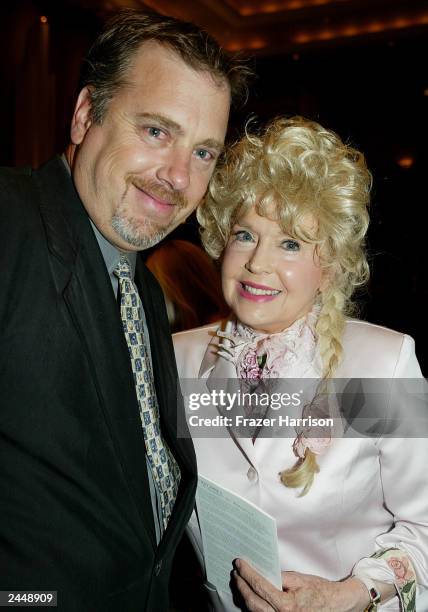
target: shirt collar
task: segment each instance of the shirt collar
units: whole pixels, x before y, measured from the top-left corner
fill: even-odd
[[[108,241],[97,228],[90,217],[89,218],[90,223],[95,235],[105,263],[109,276],[112,277],[115,269],[118,264],[121,255],[125,254],[131,266],[131,274],[133,280],[135,276],[137,252],[129,252],[123,253]],[[71,170],[66,157],[65,154],[61,154],[61,158],[68,172],[71,177]]]
[[[90,218],[90,222],[99,246],[105,262],[109,275],[112,276],[114,271],[118,264],[121,256],[125,255],[130,264],[131,270],[131,276],[134,280],[135,274],[137,252],[129,252],[123,253],[109,242],[101,233]]]

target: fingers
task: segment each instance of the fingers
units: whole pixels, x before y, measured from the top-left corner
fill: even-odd
[[[251,612],[286,612],[292,609],[291,604],[294,597],[279,590],[255,570],[245,561],[239,559],[234,561],[236,569],[235,578],[237,586],[244,600],[246,605]]]
[[[237,571],[234,571],[233,574],[238,590],[244,601],[246,608],[251,612],[276,612],[274,608],[264,599],[257,594],[240,576]]]

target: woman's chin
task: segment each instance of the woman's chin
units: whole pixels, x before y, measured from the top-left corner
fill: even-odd
[[[237,315],[237,319],[242,323],[248,327],[259,333],[264,333],[262,334],[268,333],[270,334],[275,333],[278,331],[282,331],[283,327],[274,323],[255,319],[250,317],[245,317],[241,318]]]

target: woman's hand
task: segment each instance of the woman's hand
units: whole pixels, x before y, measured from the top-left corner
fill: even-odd
[[[358,579],[350,578],[342,582],[333,582],[320,577],[296,572],[282,572],[282,585],[284,590],[280,591],[242,559],[236,559],[235,564],[236,570],[234,574],[236,585],[247,607],[250,612],[361,612],[369,604],[369,596],[366,588]]]

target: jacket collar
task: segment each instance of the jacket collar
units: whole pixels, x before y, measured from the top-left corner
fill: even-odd
[[[204,354],[198,374],[198,378],[206,378],[210,376],[213,376],[217,378],[236,378],[236,371],[232,364],[223,359],[220,359],[218,352],[220,341],[220,337],[215,333],[219,330],[225,331],[230,327],[231,323],[230,319],[221,322],[217,329],[215,330],[211,340],[208,345]],[[218,367],[222,370],[217,373],[213,371]],[[226,374],[225,376],[217,375],[222,373]]]
[[[52,273],[58,292],[64,300],[82,344],[82,357],[87,359],[92,375],[92,379],[119,463],[122,469],[134,502],[134,513],[155,547],[155,535],[150,499],[147,495],[148,483],[141,424],[126,341],[122,329],[119,310],[112,291],[108,273],[85,210],[61,159],[58,157],[49,162],[34,174],[40,195],[40,211],[46,230],[48,247],[52,255],[51,262]]]
[[[99,400],[118,460],[128,484],[140,526],[148,534],[153,546],[156,547],[152,508],[148,494],[149,490],[141,423],[127,344],[124,335],[118,307],[112,291],[110,279],[86,211],[60,157],[56,157],[34,174],[39,189],[41,214],[46,230],[48,247],[53,256],[51,260],[52,272],[59,294],[63,296],[77,332],[81,339],[83,351],[90,365]],[[177,502],[161,546],[171,546],[171,541],[178,540],[191,508],[196,484],[195,473],[196,462],[191,438],[176,439],[177,410],[183,411],[181,395],[177,401],[178,385],[171,338],[167,332],[168,326],[162,293],[153,277],[138,255],[135,279],[145,311],[150,338],[152,361],[162,423],[162,430],[182,469],[182,478]]]

